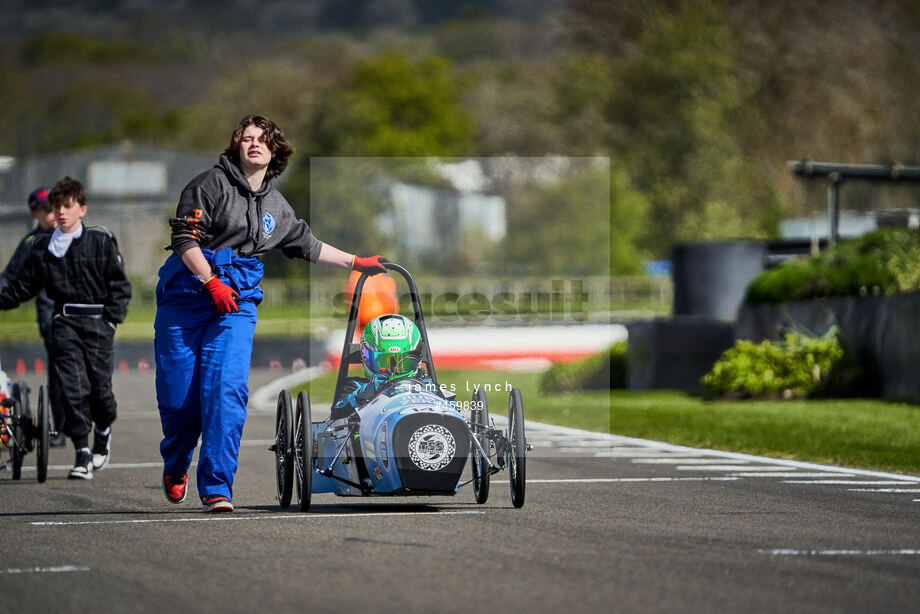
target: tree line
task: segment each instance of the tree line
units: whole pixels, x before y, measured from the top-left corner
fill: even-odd
[[[251,35],[195,32],[164,20],[148,22],[149,34],[122,24],[90,34],[64,28],[0,43],[0,90],[7,104],[8,129],[0,132],[1,152],[20,157],[131,138],[173,148],[219,153],[230,129],[241,116],[256,109],[282,125],[298,151],[283,185],[287,197],[329,242],[355,251],[382,240],[371,226],[356,231],[355,220],[370,220],[382,203],[372,190],[340,185],[343,207],[311,217],[310,157],[418,157],[565,156],[610,158],[602,171],[589,165],[534,188],[496,178],[493,189],[507,198],[509,235],[502,245],[456,257],[474,271],[487,254],[532,273],[623,274],[640,272],[642,260],[665,257],[673,243],[705,239],[776,236],[779,219],[807,211],[814,195],[786,171],[785,161],[807,157],[845,162],[917,162],[920,119],[912,112],[920,68],[920,5],[910,1],[879,0],[824,2],[817,0],[659,0],[641,3],[574,0],[563,3],[541,3],[533,15],[503,12],[486,2],[476,10],[454,10],[444,20],[418,18],[417,3],[401,2],[405,22],[383,21],[379,28],[366,18],[352,30],[343,24],[302,35],[288,29],[262,29]],[[154,45],[143,40],[161,34]]]

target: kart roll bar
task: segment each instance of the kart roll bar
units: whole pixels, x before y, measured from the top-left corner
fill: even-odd
[[[358,317],[359,302],[365,280],[371,275],[364,271],[355,286],[350,307],[344,345],[333,399],[339,399],[342,392],[342,386],[348,373],[349,364],[357,364],[361,362],[360,344],[352,342]],[[387,270],[396,272],[402,275],[407,283],[413,308],[415,324],[419,329],[421,338],[420,349],[422,353],[422,360],[427,364],[427,373],[436,388],[439,388],[434,365],[431,355],[426,326],[424,320],[418,291],[414,280],[406,268],[396,263],[381,259],[384,266]]]

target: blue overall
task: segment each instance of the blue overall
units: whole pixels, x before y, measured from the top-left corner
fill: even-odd
[[[220,279],[240,294],[239,313],[222,314],[217,312],[208,292],[189,270],[179,256],[172,254],[160,269],[156,291],[157,307],[155,323],[156,389],[163,434],[160,447],[165,473],[178,477],[187,473],[200,435],[201,441],[197,471],[198,496],[223,495],[232,500],[232,484],[237,469],[240,441],[247,412],[248,380],[256,318],[256,307],[263,297],[259,284],[263,275],[263,266],[256,257],[236,257],[230,247],[215,253],[203,248],[203,253]]]

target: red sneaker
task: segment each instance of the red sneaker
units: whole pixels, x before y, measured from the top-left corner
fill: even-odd
[[[165,473],[163,476],[163,487],[166,498],[171,502],[177,504],[182,502],[186,498],[187,490],[187,474],[177,478]]]
[[[234,508],[231,502],[227,497],[220,495],[207,495],[201,498],[202,504],[204,507],[203,512],[207,513],[232,512]]]

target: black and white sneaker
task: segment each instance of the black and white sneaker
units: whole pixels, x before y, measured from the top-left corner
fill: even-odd
[[[94,427],[94,439],[92,451],[92,459],[93,469],[96,471],[100,470],[106,465],[109,460],[110,454],[109,454],[111,442],[111,426],[104,431],[100,431]]]
[[[93,478],[93,453],[87,448],[82,448],[76,451],[75,465],[68,473],[68,479],[84,479],[88,480]]]

